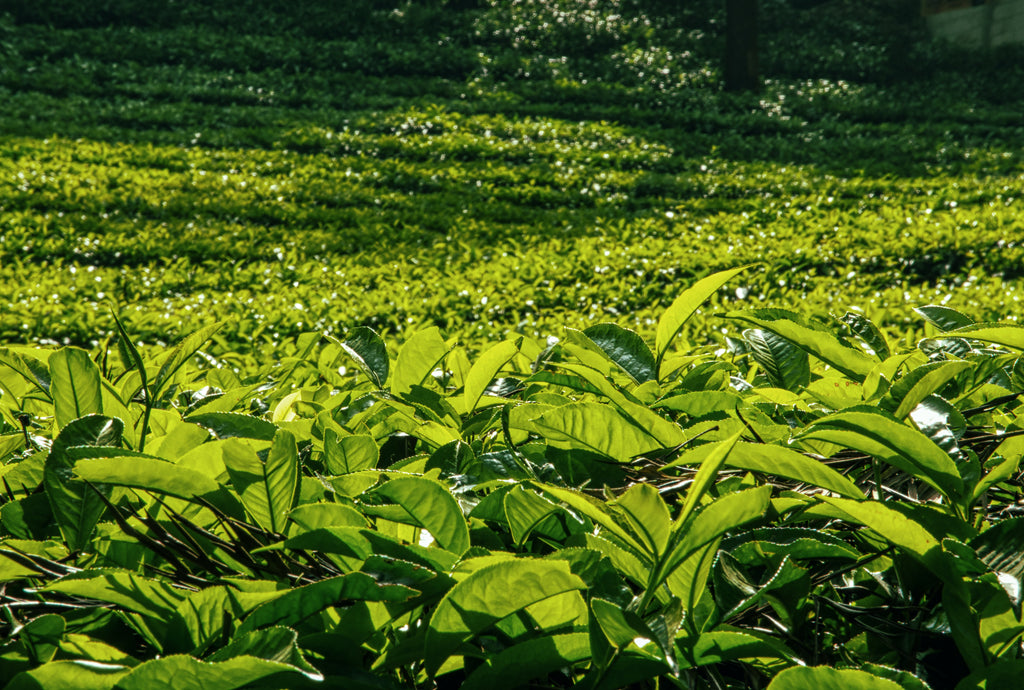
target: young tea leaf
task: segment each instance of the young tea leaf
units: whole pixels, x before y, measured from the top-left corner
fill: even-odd
[[[872,408],[855,408],[825,417],[809,425],[797,438],[826,441],[857,450],[876,457],[924,481],[944,494],[955,503],[964,494],[964,484],[956,465],[950,456],[919,430],[903,424]]]
[[[834,335],[804,325],[788,318],[771,318],[759,312],[734,311],[726,314],[727,318],[737,319],[772,332],[793,343],[856,381],[862,381],[877,363],[876,359],[859,349],[847,346]]]
[[[767,690],[903,690],[902,686],[893,681],[873,675],[864,671],[852,669],[835,669],[823,666],[816,667],[796,666],[787,669],[778,674],[768,686]]]
[[[474,362],[465,380],[464,391],[465,404],[467,413],[472,414],[484,393],[500,370],[518,354],[522,338],[512,341],[504,341],[492,347]]]
[[[437,367],[448,353],[448,348],[441,336],[438,328],[432,327],[417,332],[408,339],[399,351],[391,381],[391,392],[396,395],[402,395],[411,391],[414,386],[422,385]]]
[[[283,533],[288,515],[298,499],[299,469],[295,436],[290,432],[282,429],[277,432],[265,461],[261,460],[253,448],[240,439],[230,439],[224,442],[223,459],[233,486],[240,496],[246,509],[261,527],[275,533]]]
[[[161,367],[151,386],[152,400],[159,400],[161,396],[168,388],[174,377],[184,364],[219,330],[223,327],[222,322],[198,329],[187,336],[174,347]]]
[[[73,420],[89,414],[102,414],[102,395],[101,376],[98,368],[85,351],[77,348],[66,347],[53,353],[49,359],[49,368],[52,382],[50,387],[58,429],[62,429]]]
[[[341,437],[332,429],[327,429],[324,434],[324,464],[329,474],[338,475],[371,469],[377,466],[380,454],[379,447],[371,435],[357,435]]]
[[[725,466],[772,475],[817,486],[851,498],[864,498],[863,492],[849,479],[823,463],[783,446],[738,442],[723,460]],[[701,445],[689,450],[662,469],[667,469],[678,466],[704,465],[711,454],[725,442]]]
[[[173,655],[142,663],[117,682],[117,690],[149,690],[160,687],[181,690],[200,690],[204,688],[217,688],[221,690],[234,690],[252,685],[277,674],[292,672],[315,681],[323,680],[323,676],[285,662],[267,660],[249,656],[241,656],[218,662],[201,661],[186,655]]]
[[[623,462],[633,457],[661,448],[660,444],[642,429],[628,421],[611,406],[598,403],[579,402],[548,410],[533,421],[533,428],[551,442],[592,451]]]
[[[958,311],[948,307],[937,305],[926,305],[913,310],[942,331],[949,331],[973,325],[975,323],[973,319]]]
[[[750,266],[743,266],[713,274],[700,280],[678,296],[660,318],[657,328],[655,354],[655,367],[659,377],[665,372],[661,372],[661,365],[672,341],[686,322],[706,300],[731,279],[748,268]]]

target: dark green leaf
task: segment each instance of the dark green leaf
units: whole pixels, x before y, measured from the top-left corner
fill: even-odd
[[[654,380],[657,375],[655,357],[646,343],[637,333],[612,323],[606,323],[587,328],[583,333],[604,352],[606,356],[626,373],[638,384]]]
[[[503,496],[502,506],[505,520],[508,524],[515,544],[521,547],[535,530],[549,537],[552,530],[544,529],[556,521],[548,520],[553,515],[565,513],[564,509],[536,493],[524,489],[522,485],[517,485],[499,495],[493,491],[491,495]],[[568,536],[560,527],[558,537],[564,538]]]
[[[1018,687],[1024,674],[1024,660],[1002,660],[988,667],[973,673],[956,685],[955,690],[998,690],[1014,688]]]
[[[426,470],[437,468],[441,470],[443,475],[450,475],[459,473],[473,461],[476,457],[471,446],[463,441],[458,440],[448,443],[432,453],[426,465]]]
[[[65,633],[66,625],[65,619],[56,614],[45,614],[35,618],[23,626],[19,632],[19,636],[34,663],[44,664],[52,660],[60,645],[61,640]]]
[[[883,361],[891,357],[891,351],[885,337],[874,323],[862,315],[851,312],[847,312],[840,320],[847,325],[854,334],[861,340]]]
[[[510,690],[521,687],[525,682],[589,659],[591,651],[588,633],[567,633],[536,638],[514,645],[495,654],[488,654],[482,663],[461,685],[462,690]]]
[[[55,518],[69,549],[75,551],[84,548],[97,522],[106,508],[106,504],[97,491],[105,496],[110,494],[110,487],[99,484],[93,488],[73,477],[73,463],[67,452],[69,448],[77,446],[118,446],[124,425],[120,420],[96,415],[90,415],[73,420],[67,424],[54,442],[45,464],[43,482]]]
[[[994,572],[1007,574],[1019,581],[1024,580],[1024,518],[1019,517],[1004,520],[994,525],[972,540],[970,544],[977,554],[979,559],[983,562]]]
[[[755,329],[748,329],[743,332],[743,337],[749,348],[749,352],[764,372],[773,386],[796,392],[802,390],[810,381],[810,367],[807,353],[790,341],[770,331]]]
[[[949,331],[969,326],[975,323],[973,319],[958,311],[944,306],[936,305],[927,305],[913,310],[942,331]]]
[[[389,373],[390,363],[385,343],[375,331],[367,327],[358,327],[351,330],[344,342],[331,338],[345,350],[358,366],[370,379],[376,388],[382,389],[387,381]]]

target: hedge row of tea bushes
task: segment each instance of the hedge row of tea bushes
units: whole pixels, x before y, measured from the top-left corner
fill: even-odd
[[[776,308],[731,311],[722,319],[738,333],[724,349],[680,347],[680,333],[705,300],[750,271],[738,267],[688,283],[659,317],[650,340],[612,323],[560,330],[561,339],[542,341],[515,335],[489,343],[476,356],[435,328],[420,330],[399,346],[366,327],[351,328],[343,338],[306,334],[293,343],[294,356],[261,368],[231,367],[242,357],[211,355],[210,342],[224,325],[205,326],[168,348],[143,347],[118,320],[116,338],[93,355],[79,348],[0,348],[0,674],[10,688],[405,688],[632,687],[907,690],[1013,687],[1024,669],[1021,608],[1024,542],[1020,481],[1024,442],[1019,400],[1024,385],[1024,327],[980,322],[948,307],[924,304],[914,314],[934,335],[906,346],[857,313],[823,321]]]
[[[145,343],[169,343],[196,325],[224,321],[217,346],[264,362],[286,353],[298,333],[362,325],[402,338],[434,325],[477,349],[510,331],[541,339],[562,327],[611,320],[647,335],[679,285],[708,271],[763,259],[772,269],[724,286],[711,308],[807,305],[820,314],[858,308],[889,332],[921,336],[909,305],[949,300],[984,319],[1017,316],[1020,291],[1021,92],[1019,63],[950,54],[929,45],[898,4],[833,1],[807,9],[785,2],[764,2],[763,50],[768,83],[758,97],[720,93],[721,2],[660,3],[649,0],[381,3],[306,3],[299,12],[284,3],[182,3],[156,8],[130,0],[95,3],[0,2],[0,278],[0,340],[98,346],[114,333],[113,309]]]

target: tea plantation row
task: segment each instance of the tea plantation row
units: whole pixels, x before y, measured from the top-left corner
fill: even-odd
[[[218,346],[268,362],[298,333],[364,325],[401,337],[436,324],[476,348],[511,331],[538,338],[608,319],[650,336],[655,319],[682,283],[713,270],[758,260],[771,268],[724,287],[711,306],[808,306],[820,313],[858,308],[886,329],[914,328],[911,305],[947,301],[983,318],[1016,318],[1020,296],[1020,189],[1022,180],[1019,69],[937,52],[916,35],[894,34],[886,4],[799,11],[785,3],[766,3],[763,37],[769,82],[760,97],[728,96],[716,90],[722,16],[716,3],[671,10],[643,1],[492,3],[466,11],[442,2],[351,5],[347,15],[314,3],[298,14],[273,3],[185,5],[173,12],[155,11],[124,0],[78,13],[76,3],[0,3],[0,214],[1,338],[7,342],[70,343],[94,348],[114,332],[111,308],[147,343],[167,343],[199,324],[225,321]],[[909,60],[915,81],[901,80],[895,50]],[[794,30],[817,50],[796,47]]]

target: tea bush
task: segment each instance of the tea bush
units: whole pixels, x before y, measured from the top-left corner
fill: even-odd
[[[890,340],[868,319],[851,313],[827,323],[781,309],[734,310],[724,317],[743,331],[724,348],[677,349],[678,334],[703,301],[745,270],[741,267],[705,277],[681,292],[659,318],[652,342],[609,322],[542,343],[521,335],[494,342],[475,358],[434,328],[419,331],[398,348],[363,326],[344,338],[304,336],[295,343],[296,355],[261,370],[231,368],[235,356],[212,357],[205,347],[221,325],[205,327],[168,349],[138,348],[119,321],[117,341],[94,357],[76,348],[0,348],[1,433],[0,592],[5,637],[0,662],[8,688],[131,688],[184,683],[186,687],[560,687],[815,688],[979,688],[1007,682],[1021,666],[1021,425],[1024,328],[978,322],[950,308],[930,304],[916,311],[932,335],[911,348]]]

